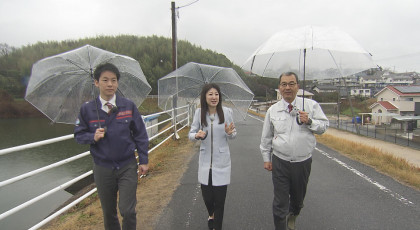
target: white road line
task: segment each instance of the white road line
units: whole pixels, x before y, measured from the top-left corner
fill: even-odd
[[[195,190],[192,200],[192,206],[193,208],[196,204],[201,190],[201,186],[199,182],[195,188]],[[187,221],[185,223],[186,229],[189,229],[191,220],[192,220],[192,211],[190,211],[192,210],[188,211],[187,216]]]
[[[248,116],[259,121],[264,122],[264,120],[262,120],[258,117],[248,114]]]
[[[315,149],[328,158],[336,162],[340,165],[357,175],[364,179],[378,188],[382,191],[388,194],[404,204],[408,206],[414,206],[414,203],[401,196],[400,194],[394,192],[382,185],[365,175],[359,171],[350,166],[334,157],[331,156],[327,153],[317,148],[315,148]]]

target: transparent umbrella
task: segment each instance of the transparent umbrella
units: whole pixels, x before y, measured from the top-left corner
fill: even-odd
[[[201,90],[204,85],[208,83],[217,83],[221,89],[222,97],[224,106],[232,108],[234,112],[234,121],[245,120],[248,109],[253,99],[254,95],[233,68],[227,68],[190,62],[158,80],[158,99],[159,107],[165,110],[173,109],[174,103],[176,103],[178,107],[194,103],[199,104]]]
[[[308,80],[319,79],[328,79],[348,76],[368,69],[377,67],[373,61],[370,53],[368,52],[349,35],[335,27],[324,27],[307,26],[303,27],[281,31],[275,34],[259,47],[248,59],[242,67],[245,71],[249,71],[260,76],[278,78],[281,73],[291,71]]]
[[[138,62],[134,59],[130,57],[109,52],[89,45],[83,47],[37,61],[33,66],[26,92],[25,99],[55,123],[75,124],[80,108],[83,103],[96,98],[99,93],[97,89],[94,85],[93,72],[98,65],[108,62],[114,64],[119,70],[121,75],[118,88],[117,95],[130,99],[139,107],[151,90],[151,88],[144,75]]]

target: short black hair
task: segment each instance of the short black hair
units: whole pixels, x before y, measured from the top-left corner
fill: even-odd
[[[97,66],[94,72],[94,79],[98,81],[99,81],[100,76],[103,72],[108,71],[112,72],[117,76],[117,80],[121,79],[120,78],[120,73],[118,69],[114,64],[109,63],[105,63]]]
[[[282,73],[279,77],[279,83],[280,85],[282,76],[295,76],[296,82],[298,85],[299,83],[299,82],[297,74],[296,74],[293,72],[284,72],[286,73]]]

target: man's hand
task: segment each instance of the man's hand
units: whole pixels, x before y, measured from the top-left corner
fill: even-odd
[[[310,120],[307,112],[303,111],[299,111],[300,121],[300,122],[310,125],[309,122],[310,124]]]
[[[264,162],[264,169],[266,169],[268,171],[272,171],[272,162]]]
[[[100,128],[96,129],[94,137],[94,141],[97,142],[101,139],[104,138],[105,134],[105,129],[103,128]]]
[[[147,173],[149,168],[148,165],[148,164],[143,164],[139,165],[139,173],[141,178],[144,174],[144,177]]]

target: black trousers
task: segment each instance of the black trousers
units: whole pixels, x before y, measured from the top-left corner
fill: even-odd
[[[122,230],[132,230],[136,229],[136,209],[137,174],[137,162],[134,160],[120,169],[110,169],[94,164],[94,178],[96,185],[103,212],[104,220],[104,230],[120,230],[121,228],[118,218],[117,211],[117,194],[119,191],[119,200],[118,205],[120,213],[123,218],[122,223]]]
[[[201,187],[203,199],[207,209],[209,216],[213,216],[214,213],[214,229],[219,230],[223,229],[222,228],[223,217],[224,211],[224,207],[227,191],[227,185],[221,186],[213,186],[212,183],[212,178],[211,171],[210,169],[209,177],[209,181],[208,185],[205,185],[201,184]]]
[[[300,211],[303,207],[303,203],[311,170],[312,157],[302,162],[294,162],[284,161],[273,154],[272,161],[272,179],[274,187],[273,213],[275,228],[277,230],[282,230],[286,229],[286,216],[290,213],[294,215],[299,215]]]

